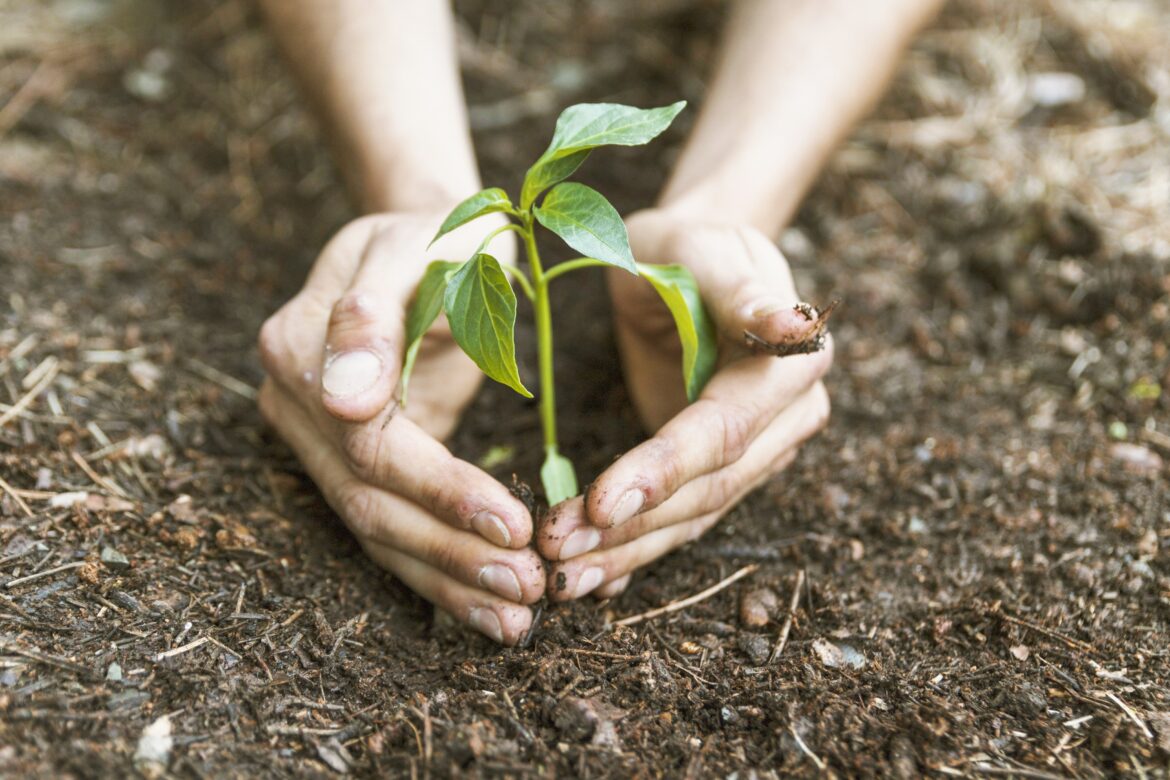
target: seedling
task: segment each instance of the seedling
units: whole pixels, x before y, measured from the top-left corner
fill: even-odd
[[[694,400],[714,370],[716,355],[715,331],[703,307],[694,276],[682,265],[647,265],[636,262],[629,244],[627,229],[616,209],[598,191],[579,183],[566,181],[597,146],[642,146],[664,131],[686,104],[681,103],[646,110],[617,104],[582,104],[569,107],[558,118],[550,146],[527,171],[517,204],[500,188],[487,188],[459,204],[444,221],[433,241],[476,218],[498,213],[508,216],[509,223],[487,233],[473,257],[462,262],[434,261],[426,269],[406,319],[407,350],[402,373],[402,404],[406,403],[409,376],[423,336],[442,311],[446,313],[454,340],[487,376],[530,398],[534,396],[520,379],[516,361],[514,333],[517,299],[507,275],[511,275],[534,305],[540,385],[540,410],[545,452],[541,480],[550,506],[579,493],[573,463],[558,451],[553,363],[553,335],[549,288],[552,281],[574,271],[594,266],[613,266],[648,280],[670,310],[679,333],[683,355],[683,377],[688,399]],[[536,239],[537,225],[550,231],[583,256],[546,268],[541,262]],[[527,270],[502,264],[487,251],[492,240],[508,230],[517,233],[524,248]]]

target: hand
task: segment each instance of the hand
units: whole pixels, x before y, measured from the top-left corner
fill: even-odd
[[[799,301],[787,263],[772,242],[753,228],[693,223],[659,209],[636,213],[627,223],[632,247],[640,263],[682,263],[692,271],[720,336],[720,366],[695,403],[687,405],[682,381],[680,344],[670,314],[648,283],[623,272],[609,272],[618,344],[633,403],[652,437],[620,458],[588,488],[585,495],[555,506],[537,536],[538,550],[555,563],[549,575],[549,596],[563,601],[590,593],[609,598],[625,588],[633,571],[704,533],[749,492],[791,463],[800,444],[827,424],[830,400],[820,380],[832,362],[832,340],[818,353],[781,358],[751,353],[745,345],[744,330],[773,343],[790,343],[810,331],[810,322],[793,308]]]
[[[442,317],[423,340],[411,380],[408,408],[400,408],[394,399],[404,352],[404,314],[429,260],[469,258],[483,232],[482,221],[469,233],[456,231],[426,250],[444,214],[425,215],[382,215],[362,218],[345,227],[322,251],[303,290],[264,324],[260,336],[261,355],[269,376],[260,391],[260,410],[295,452],[327,500],[372,558],[427,600],[499,642],[513,645],[527,632],[533,618],[527,606],[543,595],[545,578],[541,559],[528,545],[532,535],[532,521],[524,505],[485,472],[453,456],[438,440],[450,433],[483,376],[455,344]],[[500,261],[512,261],[513,245]],[[492,251],[509,248],[502,241]]]

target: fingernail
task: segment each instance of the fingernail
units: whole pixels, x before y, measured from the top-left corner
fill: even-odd
[[[618,526],[623,524],[635,516],[642,508],[645,498],[641,490],[631,489],[621,496],[610,516],[611,526]]]
[[[505,547],[510,546],[511,536],[506,526],[499,517],[487,511],[483,510],[476,514],[471,521],[471,525],[477,533],[498,546]]]
[[[580,597],[589,593],[601,585],[605,575],[604,570],[599,567],[592,567],[584,571],[578,578],[575,592],[575,597]]]
[[[382,370],[382,359],[376,354],[368,350],[357,350],[338,354],[327,362],[322,378],[322,386],[327,393],[335,397],[342,398],[358,395],[371,389],[377,382]]]
[[[469,612],[468,623],[477,630],[500,643],[503,641],[502,626],[499,619],[494,610],[486,608],[474,608]]]
[[[478,579],[481,586],[499,595],[519,603],[522,597],[521,588],[518,578],[511,568],[501,564],[492,564],[481,568]]]
[[[574,531],[568,536],[562,545],[559,556],[561,560],[577,557],[598,547],[601,541],[601,535],[596,529],[588,528],[583,528]]]
[[[769,316],[783,310],[792,308],[792,304],[783,302],[778,299],[772,298],[757,300],[743,308],[746,318],[753,320]]]

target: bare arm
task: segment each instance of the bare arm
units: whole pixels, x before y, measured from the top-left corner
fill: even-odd
[[[398,410],[393,401],[403,360],[405,312],[430,259],[469,257],[481,236],[455,231],[429,248],[430,239],[452,205],[480,188],[458,76],[450,6],[439,0],[262,0],[273,31],[328,126],[345,178],[360,208],[372,213],[347,225],[322,251],[303,290],[267,321],[260,334],[260,350],[268,375],[260,394],[260,410],[296,453],[322,493],[371,557],[419,594],[494,640],[513,645],[531,626],[530,604],[542,596],[545,575],[535,551],[525,548],[533,531],[530,513],[506,488],[474,465],[457,459],[437,440],[451,431],[479,384],[482,375],[439,324],[425,336],[413,374],[409,408]]]
[[[725,36],[724,50],[697,125],[661,197],[661,205],[673,211],[722,223],[747,223],[773,237],[793,215],[805,193],[834,149],[882,94],[911,36],[940,8],[944,0],[887,0],[877,3],[852,0],[742,0],[737,4]]]
[[[353,195],[364,211],[411,211],[450,204],[478,190],[479,182],[460,82],[450,6],[440,0],[405,0],[370,2],[366,0],[260,0],[272,30],[309,95],[328,124],[337,157]]]
[[[782,358],[754,355],[743,346],[745,331],[774,343],[789,343],[814,325],[793,309],[800,300],[787,264],[771,241],[792,216],[827,157],[883,91],[907,42],[942,0],[738,0],[713,82],[692,136],[656,207],[629,218],[629,234],[636,256],[644,263],[683,263],[693,272],[720,334],[722,364],[696,403],[687,406],[679,381],[679,346],[670,319],[650,286],[628,274],[610,272],[617,336],[632,400],[654,436],[622,457],[593,482],[587,496],[556,506],[537,538],[541,551],[556,562],[549,580],[565,584],[549,591],[555,601],[594,592],[607,598],[625,587],[632,571],[708,530],[750,490],[788,465],[803,442],[827,423],[830,399],[821,381],[833,358],[831,338],[819,353]]]

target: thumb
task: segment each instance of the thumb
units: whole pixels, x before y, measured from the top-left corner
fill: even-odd
[[[378,414],[391,400],[400,374],[405,348],[405,312],[421,275],[425,250],[425,234],[409,225],[391,223],[371,236],[349,286],[333,306],[328,325],[322,361],[320,391],[324,407],[334,417],[348,421],[366,421]]]
[[[774,346],[797,344],[807,339],[817,327],[817,318],[811,315],[812,308],[803,303],[797,293],[788,263],[775,245],[765,236],[754,229],[740,227],[736,228],[718,228],[699,237],[700,251],[691,267],[707,305],[720,331],[731,341],[742,343],[749,333],[761,344]],[[718,257],[719,263],[709,262]]]

